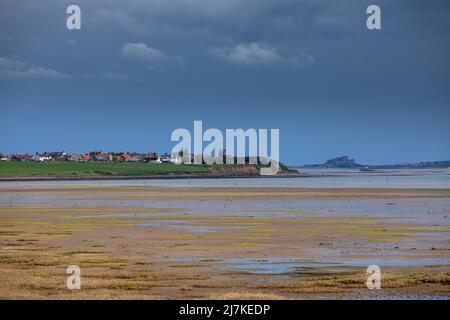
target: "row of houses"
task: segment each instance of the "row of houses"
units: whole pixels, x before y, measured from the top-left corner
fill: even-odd
[[[120,162],[163,163],[174,163],[176,159],[172,159],[171,155],[166,153],[167,154],[160,155],[154,152],[144,153],[114,153],[92,152],[81,154],[77,153],[57,152],[43,152],[45,153],[25,154],[17,154],[5,155],[0,152],[0,161],[36,162],[59,161],[70,161],[85,162],[89,161],[110,162]]]

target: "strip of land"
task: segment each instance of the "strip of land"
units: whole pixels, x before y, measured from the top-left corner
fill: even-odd
[[[260,167],[255,165],[244,164],[222,165],[166,164],[144,163],[124,163],[102,162],[44,162],[40,163],[30,162],[0,162],[0,181],[31,181],[86,180],[112,180],[157,179],[226,178],[237,178],[260,177],[259,171]],[[299,176],[298,172],[294,170],[289,170],[286,166],[281,166],[280,173],[275,176],[280,177],[295,177]]]

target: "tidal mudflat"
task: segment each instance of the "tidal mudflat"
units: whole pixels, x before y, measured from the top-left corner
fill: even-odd
[[[36,186],[0,186],[0,298],[25,299],[117,299],[241,299],[399,298],[450,299],[450,189],[323,189],[258,187],[191,187],[101,186]],[[366,286],[366,267],[372,264],[380,265],[382,273],[381,290],[368,290]],[[81,290],[66,289],[66,267],[77,264],[81,269]]]

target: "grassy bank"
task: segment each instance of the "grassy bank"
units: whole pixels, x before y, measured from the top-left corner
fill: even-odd
[[[27,162],[0,162],[0,178],[27,177],[79,177],[102,176],[145,176],[175,174],[196,174],[207,173],[211,171],[211,167],[204,165],[186,165],[164,164],[136,163],[120,163],[98,162],[45,162],[41,163]]]
[[[38,179],[57,178],[78,179],[76,178],[133,177],[178,176],[186,175],[210,177],[233,177],[240,176],[244,177],[253,176],[259,176],[259,166],[247,164],[215,165],[205,165],[183,164],[179,165],[171,164],[133,163],[93,162],[0,162],[0,179],[23,179],[34,178]],[[280,173],[293,175],[297,175],[297,171],[290,170],[281,163]]]

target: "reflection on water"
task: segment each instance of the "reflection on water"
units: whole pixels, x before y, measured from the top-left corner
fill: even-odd
[[[434,259],[431,261],[375,261],[363,260],[355,261],[333,262],[309,262],[294,260],[271,259],[269,260],[229,260],[224,262],[225,265],[243,272],[255,274],[282,274],[307,272],[315,268],[333,268],[336,273],[338,267],[359,267],[366,268],[370,265],[377,265],[381,267],[412,267],[435,266],[450,265],[450,259]]]
[[[318,269],[327,270],[334,273],[339,271],[344,272],[349,270],[342,267],[357,267],[365,270],[369,265],[377,265],[381,267],[421,267],[450,266],[450,259],[435,259],[414,261],[406,260],[355,260],[334,262],[326,261],[304,261],[293,259],[260,259],[256,260],[246,259],[233,259],[212,261],[207,259],[193,258],[178,258],[176,262],[203,263],[213,263],[232,271],[251,274],[272,275],[295,274],[308,273]]]
[[[315,262],[304,262],[293,260],[274,259],[266,260],[249,260],[241,259],[239,260],[229,260],[223,263],[228,267],[234,269],[238,271],[253,274],[286,274],[291,273],[297,271],[305,270],[307,268],[319,267],[328,266],[334,266],[337,264],[330,264],[326,265],[321,263]]]

